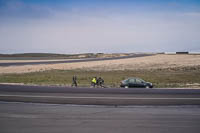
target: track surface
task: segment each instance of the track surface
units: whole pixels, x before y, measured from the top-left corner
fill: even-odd
[[[114,106],[123,105],[200,105],[200,90],[196,89],[159,89],[129,88],[128,89],[122,88],[74,88],[68,87],[46,86],[41,86],[7,85],[0,85],[0,101],[23,102],[47,103],[64,104],[72,104],[95,105],[116,105]]]
[[[65,63],[69,63],[84,62],[98,61],[111,60],[123,59],[130,58],[134,58],[138,57],[151,56],[151,54],[134,54],[136,55],[126,56],[119,57],[107,58],[94,58],[82,59],[70,60],[62,61],[64,60],[60,61],[59,60],[57,61],[49,61],[41,62],[43,61],[39,62],[21,62],[5,63],[0,63],[0,66],[4,67],[9,66],[17,66],[28,65],[32,65],[47,64],[54,64]]]
[[[200,129],[200,90],[184,89],[146,89],[138,88],[134,89],[116,88],[78,88],[47,86],[34,86],[12,85],[0,85],[0,133],[32,133],[39,132],[46,133],[67,133],[65,132],[75,133],[79,132],[84,133],[103,133],[101,132],[116,133],[164,133],[199,133]],[[180,106],[156,106],[158,105],[182,105]],[[51,103],[65,103],[63,104],[49,104]],[[86,105],[73,105],[75,104],[88,104]],[[23,102],[32,102],[30,103],[21,103]],[[122,105],[130,105],[128,106],[120,106]],[[95,106],[97,105],[104,105],[102,106]],[[152,106],[145,106],[147,105],[154,105]]]
[[[199,133],[200,129],[200,106],[131,106],[127,107],[101,106],[82,106],[51,104],[40,104],[22,103],[18,103],[0,102],[0,132],[3,133]]]

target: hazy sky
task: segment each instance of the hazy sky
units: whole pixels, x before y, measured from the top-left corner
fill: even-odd
[[[200,0],[0,0],[0,53],[21,53],[34,52],[69,53],[74,53],[101,52],[105,53],[126,52],[157,52],[194,51],[200,51]]]

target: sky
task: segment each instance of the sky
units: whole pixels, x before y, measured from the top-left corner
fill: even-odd
[[[122,53],[145,52],[168,52],[185,51],[200,52],[200,0],[0,0],[0,53],[6,54],[19,53],[59,53],[66,54],[89,53]]]

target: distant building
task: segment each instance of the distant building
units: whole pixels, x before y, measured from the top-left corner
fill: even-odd
[[[176,52],[176,54],[189,54],[189,52]]]
[[[200,52],[189,52],[189,54],[198,55],[200,55]]]
[[[165,52],[159,52],[156,54],[165,54]]]
[[[165,52],[165,54],[176,54],[176,52]]]

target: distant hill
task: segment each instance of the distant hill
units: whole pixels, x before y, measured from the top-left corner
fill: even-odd
[[[49,59],[73,59],[90,58],[100,58],[113,57],[126,56],[130,54],[112,54],[96,53],[91,53],[75,54],[63,54],[47,53],[20,53],[16,54],[0,54],[0,60],[32,60]]]
[[[70,55],[60,54],[46,53],[20,53],[18,54],[0,54],[0,57],[67,57]]]

